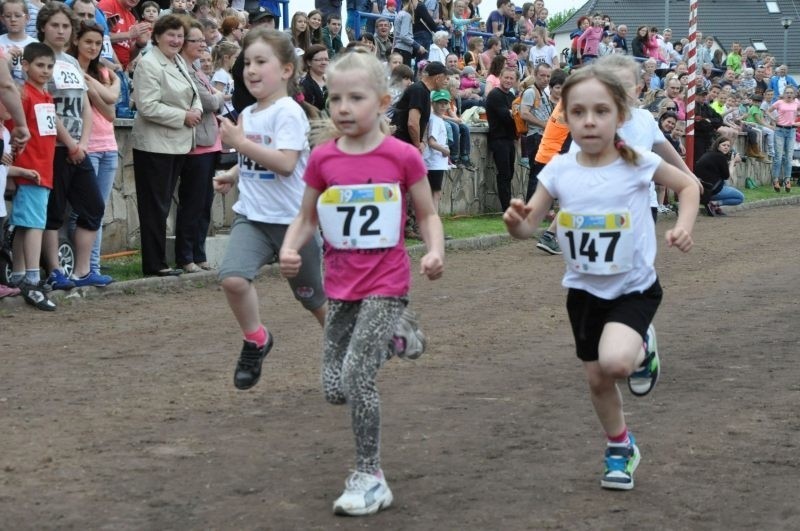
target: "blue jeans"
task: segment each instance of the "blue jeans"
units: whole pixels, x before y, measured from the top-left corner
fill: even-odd
[[[720,192],[712,197],[711,200],[714,201],[723,206],[732,206],[741,204],[744,200],[744,194],[733,186],[726,185],[725,184]]]
[[[450,159],[454,162],[466,162],[470,160],[470,143],[471,139],[469,129],[465,124],[452,121],[445,119],[445,123],[452,133],[452,142],[448,142],[450,151]]]
[[[791,163],[793,156],[795,141],[795,128],[788,128],[777,127],[774,134],[775,150],[773,161],[772,173],[773,181],[779,181],[782,185],[789,181],[791,177]]]
[[[115,179],[119,161],[119,155],[118,151],[109,151],[105,152],[98,152],[88,153],[87,156],[95,172],[97,185],[104,205],[108,203]],[[90,254],[90,271],[100,272],[100,254],[102,242],[102,222],[97,231],[96,238]],[[71,235],[74,232],[78,215],[74,211],[70,214],[69,225],[69,231]]]

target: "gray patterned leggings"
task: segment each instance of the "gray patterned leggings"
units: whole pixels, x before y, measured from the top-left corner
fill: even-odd
[[[322,382],[326,400],[333,404],[349,403],[356,446],[356,467],[359,472],[373,473],[380,469],[380,398],[375,383],[376,373],[387,358],[387,346],[393,334],[397,322],[407,304],[407,298],[398,297],[371,296],[357,302],[350,302],[338,300],[329,300],[324,331],[324,344],[322,370]]]

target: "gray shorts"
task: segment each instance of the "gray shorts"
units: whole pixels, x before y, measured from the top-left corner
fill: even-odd
[[[230,237],[223,261],[219,268],[219,280],[236,276],[252,281],[262,266],[278,262],[280,249],[289,226],[250,221],[245,216],[236,216],[231,228]],[[320,242],[321,238],[317,235],[300,250],[302,266],[297,276],[288,280],[294,296],[307,310],[314,310],[322,306],[327,300],[323,289],[321,275],[321,251]]]

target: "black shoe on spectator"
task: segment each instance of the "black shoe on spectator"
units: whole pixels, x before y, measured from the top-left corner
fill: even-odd
[[[45,294],[42,289],[35,285],[24,282],[20,288],[24,301],[39,310],[44,311],[56,311],[56,305]]]

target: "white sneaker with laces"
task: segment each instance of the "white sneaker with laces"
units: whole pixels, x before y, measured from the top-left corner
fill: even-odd
[[[345,480],[345,489],[341,496],[333,503],[333,510],[335,514],[342,515],[359,516],[373,514],[390,506],[393,500],[393,496],[381,471],[379,477],[373,474],[355,471]]]

